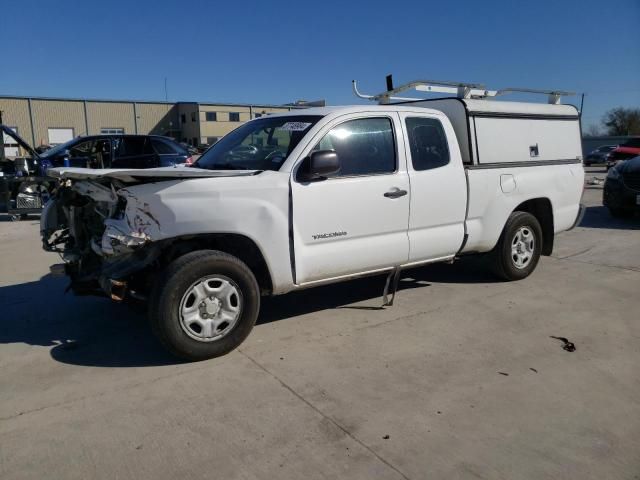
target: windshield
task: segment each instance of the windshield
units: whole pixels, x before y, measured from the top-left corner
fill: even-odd
[[[200,168],[218,170],[278,170],[292,151],[306,134],[322,117],[309,115],[265,117],[247,123],[228,134],[206,151],[193,166]]]

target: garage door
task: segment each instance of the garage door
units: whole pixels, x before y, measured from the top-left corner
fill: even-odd
[[[2,134],[3,138],[3,142],[4,150],[5,157],[17,157],[19,154],[19,150],[17,142],[14,139],[3,132]],[[17,133],[17,127],[8,127],[12,130]]]
[[[73,128],[48,128],[48,140],[50,145],[56,145],[64,143],[73,139],[74,137],[74,133]]]

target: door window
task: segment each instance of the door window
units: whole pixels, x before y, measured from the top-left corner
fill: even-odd
[[[150,154],[154,154],[152,149],[148,138],[142,136],[140,137],[125,137],[120,144],[119,149],[119,156],[124,157],[145,155]]]
[[[71,158],[76,158],[78,157],[87,158],[91,155],[93,147],[95,140],[86,140],[88,141],[81,142],[75,145],[69,149],[69,153]]]
[[[412,117],[405,120],[407,129],[413,168],[417,171],[432,169],[444,166],[449,163],[449,154],[447,140],[444,130],[440,121],[432,118],[428,118]]]
[[[339,172],[333,175],[335,177],[368,175],[394,172],[396,168],[396,149],[391,120],[387,118],[366,118],[348,121],[340,124],[330,130],[313,149],[316,150],[334,150],[338,155],[341,167]]]

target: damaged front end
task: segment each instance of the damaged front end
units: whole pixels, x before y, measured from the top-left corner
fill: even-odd
[[[41,232],[44,250],[60,253],[64,262],[64,267],[54,266],[51,273],[62,271],[71,278],[70,290],[79,295],[105,294],[118,302],[128,296],[144,296],[149,268],[155,263],[161,252],[162,242],[154,241],[160,237],[160,224],[151,212],[148,205],[140,200],[120,180],[107,178],[87,179],[71,179],[63,177],[53,198],[47,204],[41,216]]]

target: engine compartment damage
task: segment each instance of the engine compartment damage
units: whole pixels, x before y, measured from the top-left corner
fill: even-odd
[[[76,294],[95,294],[101,291],[116,300],[121,300],[128,289],[128,283],[133,275],[147,267],[157,259],[161,251],[162,242],[157,242],[161,232],[161,223],[151,211],[149,204],[141,200],[120,181],[115,179],[102,178],[94,180],[81,180],[63,179],[54,196],[43,212],[41,220],[41,231],[44,249],[59,253],[65,262],[64,271],[71,279],[70,287]]]

